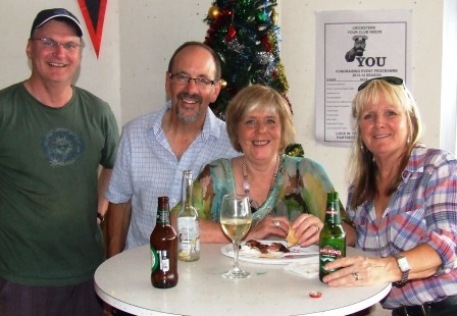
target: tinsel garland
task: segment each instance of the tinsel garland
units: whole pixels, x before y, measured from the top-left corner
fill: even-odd
[[[275,10],[277,0],[215,0],[212,4],[204,21],[209,25],[205,39],[205,43],[214,49],[221,59],[223,87],[216,102],[211,105],[212,109],[218,117],[224,119],[224,114],[227,106],[232,97],[241,89],[251,84],[257,83],[267,85],[272,87],[285,96],[288,101],[286,94],[288,87],[284,69],[279,56],[279,28],[276,24],[278,16]]]

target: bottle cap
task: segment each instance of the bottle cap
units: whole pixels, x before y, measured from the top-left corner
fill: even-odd
[[[334,200],[332,201],[338,200],[338,192],[334,191],[330,192],[328,192],[327,195],[327,199],[330,200]]]
[[[161,196],[159,197],[158,198],[158,209],[168,209],[169,201],[169,200],[168,196]]]

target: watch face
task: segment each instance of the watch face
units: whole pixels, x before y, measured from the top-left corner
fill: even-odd
[[[402,286],[407,283],[409,275],[410,267],[408,260],[404,257],[400,255],[396,254],[398,255],[394,255],[395,260],[396,259],[399,270],[402,272],[401,280],[394,283],[394,285],[398,286]]]
[[[397,258],[398,265],[401,271],[404,272],[408,271],[410,270],[410,266],[409,263],[405,257],[400,256],[400,257]]]

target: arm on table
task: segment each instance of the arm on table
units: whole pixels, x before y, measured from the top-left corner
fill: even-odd
[[[411,267],[409,274],[409,280],[416,279],[426,278],[434,275],[438,271],[442,264],[441,258],[438,254],[430,245],[426,244],[421,244],[410,250],[400,253],[403,256],[407,258]],[[401,273],[394,258],[394,272],[397,272],[397,276],[395,281],[399,281],[401,278]],[[428,260],[424,260],[425,257]]]
[[[224,243],[231,242],[231,240],[225,236],[219,223],[214,222],[210,220],[205,219],[201,219],[200,222],[200,239],[202,243]]]
[[[339,270],[324,277],[324,282],[331,286],[354,286],[376,284],[387,282],[395,282],[401,280],[402,274],[394,257],[376,258],[370,258],[359,256],[354,257],[347,257],[338,259],[326,265],[328,269],[340,268]],[[413,248],[400,254],[405,257],[409,262],[411,269],[409,273],[409,280],[425,278],[429,277],[435,274],[442,265],[442,261],[438,254],[430,245],[425,244],[421,244]],[[355,271],[360,279],[356,280],[354,278]]]

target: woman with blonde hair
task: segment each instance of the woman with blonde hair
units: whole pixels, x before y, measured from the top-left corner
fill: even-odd
[[[457,159],[447,152],[437,149],[431,149],[420,143],[421,123],[416,104],[400,77],[381,77],[368,80],[360,86],[353,102],[353,113],[356,123],[356,136],[352,153],[352,184],[348,191],[347,213],[356,230],[356,247],[370,253],[376,257],[349,257],[337,260],[327,265],[328,269],[341,268],[323,279],[331,286],[356,286],[387,282],[393,282],[392,290],[382,302],[384,308],[393,310],[391,315],[457,315]]]

